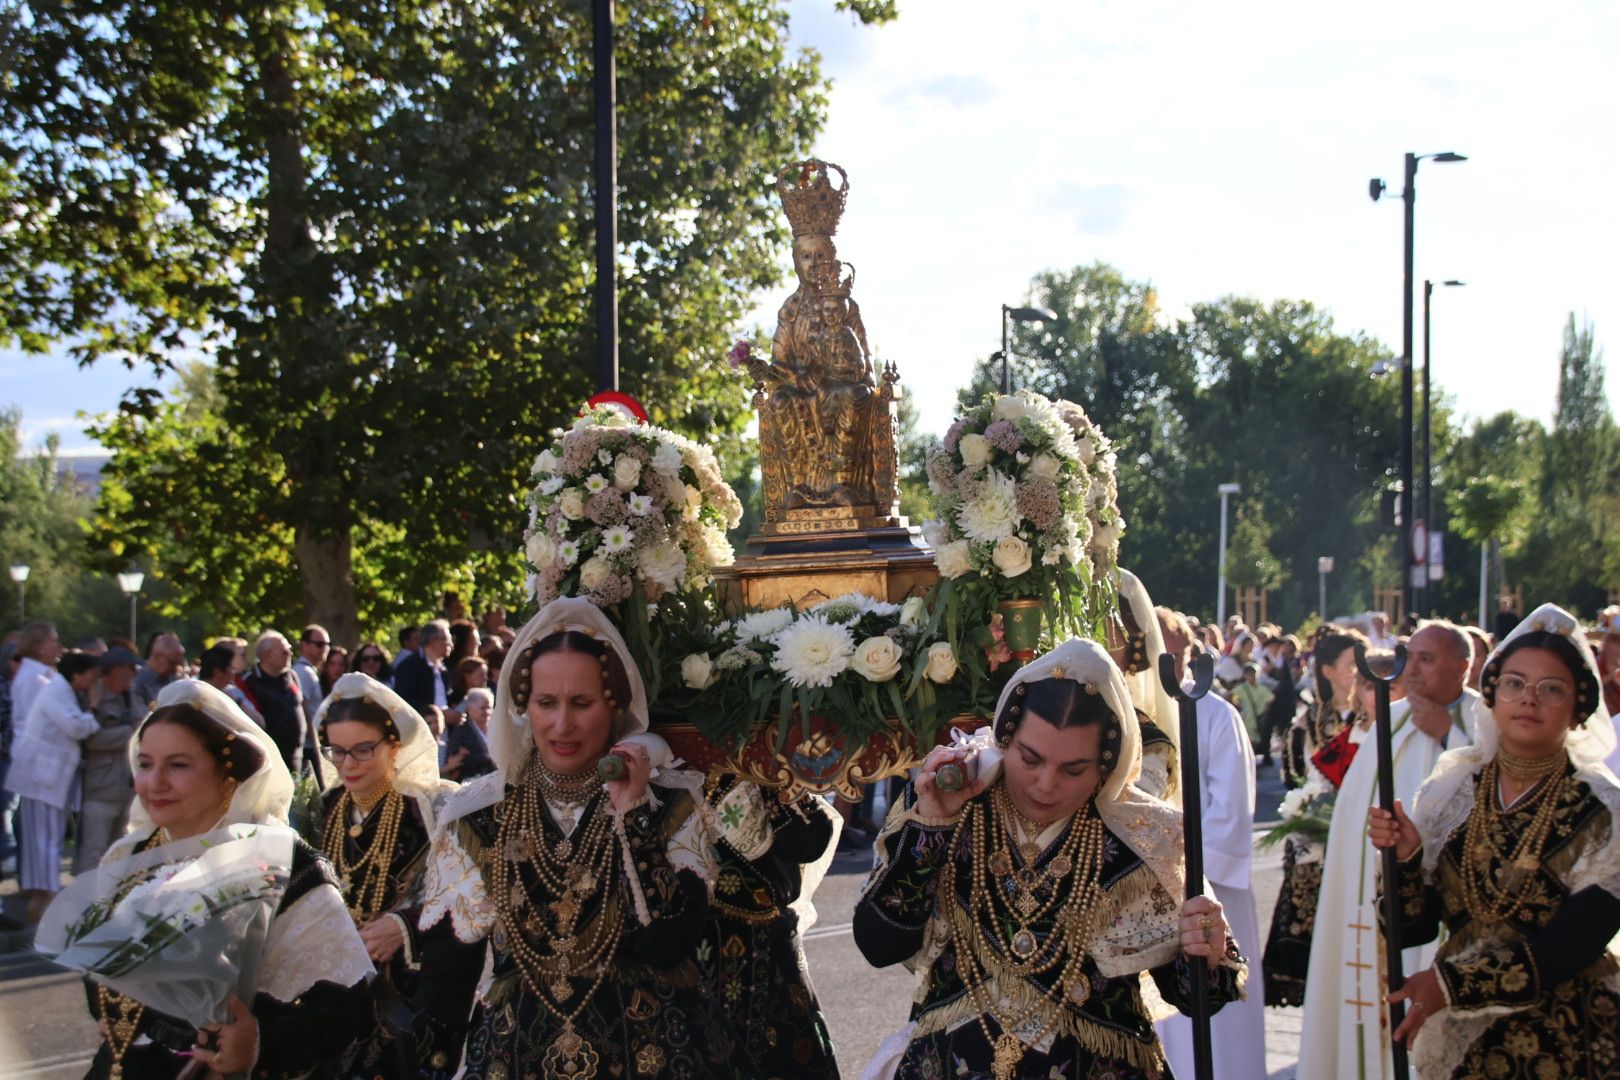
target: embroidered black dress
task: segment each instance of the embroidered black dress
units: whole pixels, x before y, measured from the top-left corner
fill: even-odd
[[[1324,845],[1300,836],[1288,836],[1284,841],[1282,880],[1264,952],[1265,994],[1267,1006],[1303,1006],[1316,911],[1323,873]],[[1289,789],[1302,787],[1309,777],[1312,757],[1331,742],[1348,724],[1348,719],[1335,710],[1322,711],[1312,704],[1309,711],[1284,734],[1283,779]]]
[[[706,980],[757,1063],[760,1077],[772,1080],[820,1080],[839,1076],[830,1036],[807,971],[797,935],[798,917],[789,906],[800,894],[803,865],[819,860],[833,839],[831,815],[809,795],[799,803],[785,806],[773,798],[768,799],[772,843],[766,854],[749,861],[721,835],[717,848],[719,868],[714,889],[710,932],[697,953]],[[709,795],[716,801],[733,783],[729,777]]]
[[[940,903],[967,906],[974,858],[970,839],[953,825],[929,825],[913,817],[880,839],[886,857],[867,885],[854,914],[854,937],[865,958],[880,967],[913,959],[927,967],[910,1017],[916,1026],[896,1074],[898,1080],[988,1080],[996,1037],[1003,1033],[992,1017],[981,1026],[978,1007],[961,976],[952,936],[939,932]],[[1168,1077],[1168,1069],[1142,996],[1140,972],[1113,978],[1103,976],[1090,949],[1081,969],[1084,985],[1078,1001],[1072,989],[1053,991],[1053,975],[1019,978],[1002,971],[995,990],[1020,1004],[1035,1004],[1048,1035],[1024,1052],[1015,1069],[1018,1080],[1101,1078],[1132,1080]],[[1102,925],[1117,927],[1174,921],[1179,907],[1140,858],[1112,833],[1104,833],[1101,902],[1111,906]],[[1164,1001],[1183,1009],[1190,1007],[1192,967],[1178,949],[1175,957],[1148,972]],[[1242,977],[1238,968],[1220,964],[1209,969],[1209,999],[1213,1011],[1240,995]],[[956,859],[958,894],[949,898],[937,895],[942,869],[951,858]],[[1039,942],[1048,939],[1064,906],[1060,901],[1051,915],[1030,925]],[[1038,855],[1034,868],[1045,868],[1063,849],[1067,828]],[[1052,887],[1066,892],[1075,886],[1072,875],[1056,878]],[[977,957],[978,963],[994,972],[1001,966],[995,957]],[[993,889],[1007,884],[986,868]],[[907,787],[906,807],[915,804],[914,788]],[[985,935],[993,938],[1000,929],[986,926]],[[1023,864],[1015,854],[1014,873]]]
[[[1479,1015],[1483,1027],[1464,1052],[1452,1080],[1543,1080],[1620,1077],[1620,1001],[1617,958],[1606,947],[1620,927],[1620,898],[1592,885],[1571,894],[1567,880],[1577,860],[1591,858],[1613,841],[1610,814],[1585,783],[1573,779],[1564,786],[1536,868],[1527,873],[1513,861],[1517,846],[1553,784],[1550,778],[1508,810],[1501,810],[1499,796],[1481,851],[1466,851],[1466,828],[1458,828],[1446,843],[1436,867],[1426,876],[1420,853],[1400,866],[1403,945],[1434,941],[1443,925],[1449,935],[1439,948],[1434,965],[1451,1007],[1427,1024]],[[1469,912],[1463,878],[1464,860],[1486,861],[1495,882],[1516,881],[1520,902],[1504,921],[1489,923]],[[1421,1032],[1418,1040],[1446,1036],[1445,1029]]]
[[[435,1019],[424,1027],[425,1077],[453,1076],[463,1033],[439,1019],[467,1013],[481,968],[484,940],[493,948],[493,980],[472,1018],[462,1061],[465,1080],[564,1080],[567,1076],[648,1080],[754,1080],[760,1075],[719,1005],[707,991],[694,956],[710,919],[707,886],[696,872],[675,866],[669,851],[683,844],[695,809],[686,791],[658,789],[659,809],[640,806],[623,815],[624,838],[635,860],[635,873],[651,922],[644,927],[638,919],[629,878],[616,858],[612,887],[597,890],[583,901],[584,925],[600,918],[619,921],[623,933],[604,971],[596,968],[568,977],[567,1009],[586,1002],[572,1021],[572,1030],[589,1045],[591,1069],[567,1073],[548,1060],[565,1028],[555,1014],[526,986],[490,896],[502,819],[512,806],[519,789],[507,784],[503,800],[455,819],[433,844],[422,919],[431,929],[449,923],[457,940],[477,944],[478,965],[448,953],[448,941],[435,935],[423,940],[424,964],[417,1005]],[[523,900],[530,910],[554,907],[562,898],[546,893],[525,863],[521,865]],[[596,815],[612,812],[605,795],[598,794],[586,805],[572,835],[581,836]],[[548,815],[542,815],[546,844],[555,845],[566,838]],[[474,783],[499,782],[499,773]]]
[[[366,1029],[370,1011],[370,996],[364,980],[348,987],[318,981],[289,1004],[264,993],[257,994],[250,1008],[259,1025],[259,1057],[252,1075],[259,1080],[281,1080],[315,1074],[339,1059]],[[186,1022],[149,1009],[143,1009],[137,1027],[137,1036],[120,1060],[123,1080],[171,1080],[191,1063],[189,1055],[198,1040],[197,1030]],[[295,841],[288,885],[274,917],[279,919],[301,899],[320,886],[337,884],[329,863],[301,839]],[[111,1075],[113,1059],[110,1047],[103,1039],[86,1074],[86,1080],[104,1080]],[[85,979],[90,1015],[103,1020],[98,984]],[[139,843],[132,854],[150,849],[152,839]]]
[[[421,906],[419,891],[430,839],[419,805],[415,798],[405,797],[390,867],[388,890],[380,909],[403,929],[405,939],[402,948],[379,969],[379,977],[372,981],[373,1013],[369,1032],[346,1051],[338,1065],[339,1074],[373,1080],[416,1075],[419,1067],[416,1039],[412,1033],[425,939],[432,936],[440,940],[440,952],[479,952],[478,947],[456,943],[447,922],[425,933],[417,929]],[[365,856],[376,836],[386,800],[382,800],[360,821],[358,837],[342,829],[346,863],[351,866]],[[338,887],[351,910],[360,903],[361,880],[338,878]],[[335,788],[323,794],[323,835],[332,815],[342,802],[343,788]],[[480,959],[470,955],[461,962],[464,967]]]

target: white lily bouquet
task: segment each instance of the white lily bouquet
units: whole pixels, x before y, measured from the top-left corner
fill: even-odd
[[[256,975],[270,925],[289,881],[295,833],[286,827],[239,824],[106,863],[67,886],[50,905],[38,929],[34,948],[42,955],[148,1007],[199,1027],[232,1019],[225,1004],[232,995],[251,1003]]]

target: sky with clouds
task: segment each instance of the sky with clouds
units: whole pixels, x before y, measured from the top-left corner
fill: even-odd
[[[1610,399],[1620,402],[1613,371],[1620,331],[1620,221],[1613,178],[1620,173],[1620,5],[1607,0],[1313,5],[1281,0],[1001,0],[900,0],[901,18],[882,28],[857,27],[828,0],[789,0],[794,41],[819,51],[834,82],[828,123],[815,152],[849,170],[852,196],[839,236],[840,255],[858,267],[857,294],[874,351],[898,364],[929,428],[943,428],[973,362],[998,347],[998,305],[1021,301],[1033,273],[1103,260],[1156,287],[1170,317],[1225,294],[1308,299],[1332,312],[1340,331],[1369,334],[1398,349],[1401,326],[1401,208],[1398,198],[1371,203],[1366,181],[1380,175],[1399,193],[1403,152],[1460,151],[1468,163],[1423,165],[1418,176],[1416,277],[1468,281],[1435,297],[1435,380],[1468,417],[1512,408],[1547,421],[1553,412],[1561,331],[1570,311],[1593,322],[1610,366]],[[86,444],[74,413],[112,407],[131,377],[114,366],[79,372],[70,361],[0,354],[0,402],[20,406],[28,438],[56,429],[70,448]],[[756,320],[768,328],[786,289],[759,298]]]

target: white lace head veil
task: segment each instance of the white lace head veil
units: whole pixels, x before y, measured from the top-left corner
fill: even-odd
[[[1578,619],[1550,602],[1530,613],[1488,656],[1480,677],[1486,707],[1478,710],[1474,744],[1443,754],[1433,773],[1417,794],[1411,816],[1423,837],[1425,866],[1432,868],[1451,833],[1465,821],[1473,803],[1471,780],[1497,753],[1499,735],[1490,709],[1506,652],[1519,640],[1532,633],[1551,633],[1570,640],[1584,667],[1573,673],[1577,684],[1576,717],[1586,719],[1567,733],[1565,747],[1577,774],[1598,790],[1590,775],[1602,771],[1610,788],[1617,783],[1604,764],[1616,747],[1616,734],[1603,700],[1600,675]]]
[[[488,728],[492,759],[505,776],[514,780],[534,743],[532,733],[525,711],[517,706],[512,682],[519,677],[527,678],[523,655],[531,645],[570,630],[602,642],[618,656],[630,685],[630,701],[615,704],[621,709],[610,735],[610,744],[648,728],[648,704],[642,678],[619,631],[595,603],[582,598],[566,597],[551,601],[519,631],[506,656],[497,685],[496,706]]]
[[[1105,648],[1089,640],[1071,639],[1019,670],[1008,683],[998,701],[995,715],[998,737],[1003,736],[1008,707],[1021,684],[1046,679],[1067,679],[1080,683],[1100,694],[1117,722],[1119,744],[1112,767],[1096,796],[1097,811],[1108,829],[1143,859],[1178,904],[1185,893],[1181,812],[1134,787],[1141,765],[1141,736],[1135,709],[1122,673]]]
[[[351,672],[340,677],[318,711],[317,724],[324,745],[324,733],[329,711],[335,702],[352,699],[367,700],[385,710],[389,715],[399,747],[394,762],[393,786],[403,794],[416,800],[421,808],[430,832],[434,826],[433,804],[446,786],[438,771],[438,741],[422,717],[394,690],[363,673]],[[343,783],[337,769],[331,769],[327,787],[334,788]]]
[[[286,825],[293,792],[293,780],[274,742],[226,694],[206,682],[183,678],[164,687],[153,704],[153,713],[173,705],[191,705],[237,741],[250,744],[259,752],[260,764],[248,777],[240,779],[219,825],[246,823]],[[126,857],[132,847],[150,835],[157,827],[137,796],[131,807],[129,833],[109,849],[102,862]],[[148,716],[129,743],[128,752],[132,772],[136,768],[141,740],[150,721]]]
[[[1144,585],[1136,575],[1127,569],[1118,568],[1119,594],[1122,614],[1127,610],[1143,639],[1146,669],[1135,673],[1123,673],[1133,703],[1167,736],[1179,755],[1179,713],[1174,701],[1164,689],[1158,675],[1158,659],[1166,650],[1161,628],[1151,599]]]

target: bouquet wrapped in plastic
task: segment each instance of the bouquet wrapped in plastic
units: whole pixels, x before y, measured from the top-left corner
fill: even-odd
[[[110,862],[78,878],[56,897],[39,926],[34,947],[42,955],[150,1008],[199,1027],[232,1019],[225,1003],[232,995],[251,1003],[257,971],[272,920],[288,884],[296,833],[281,826],[238,824]]]

